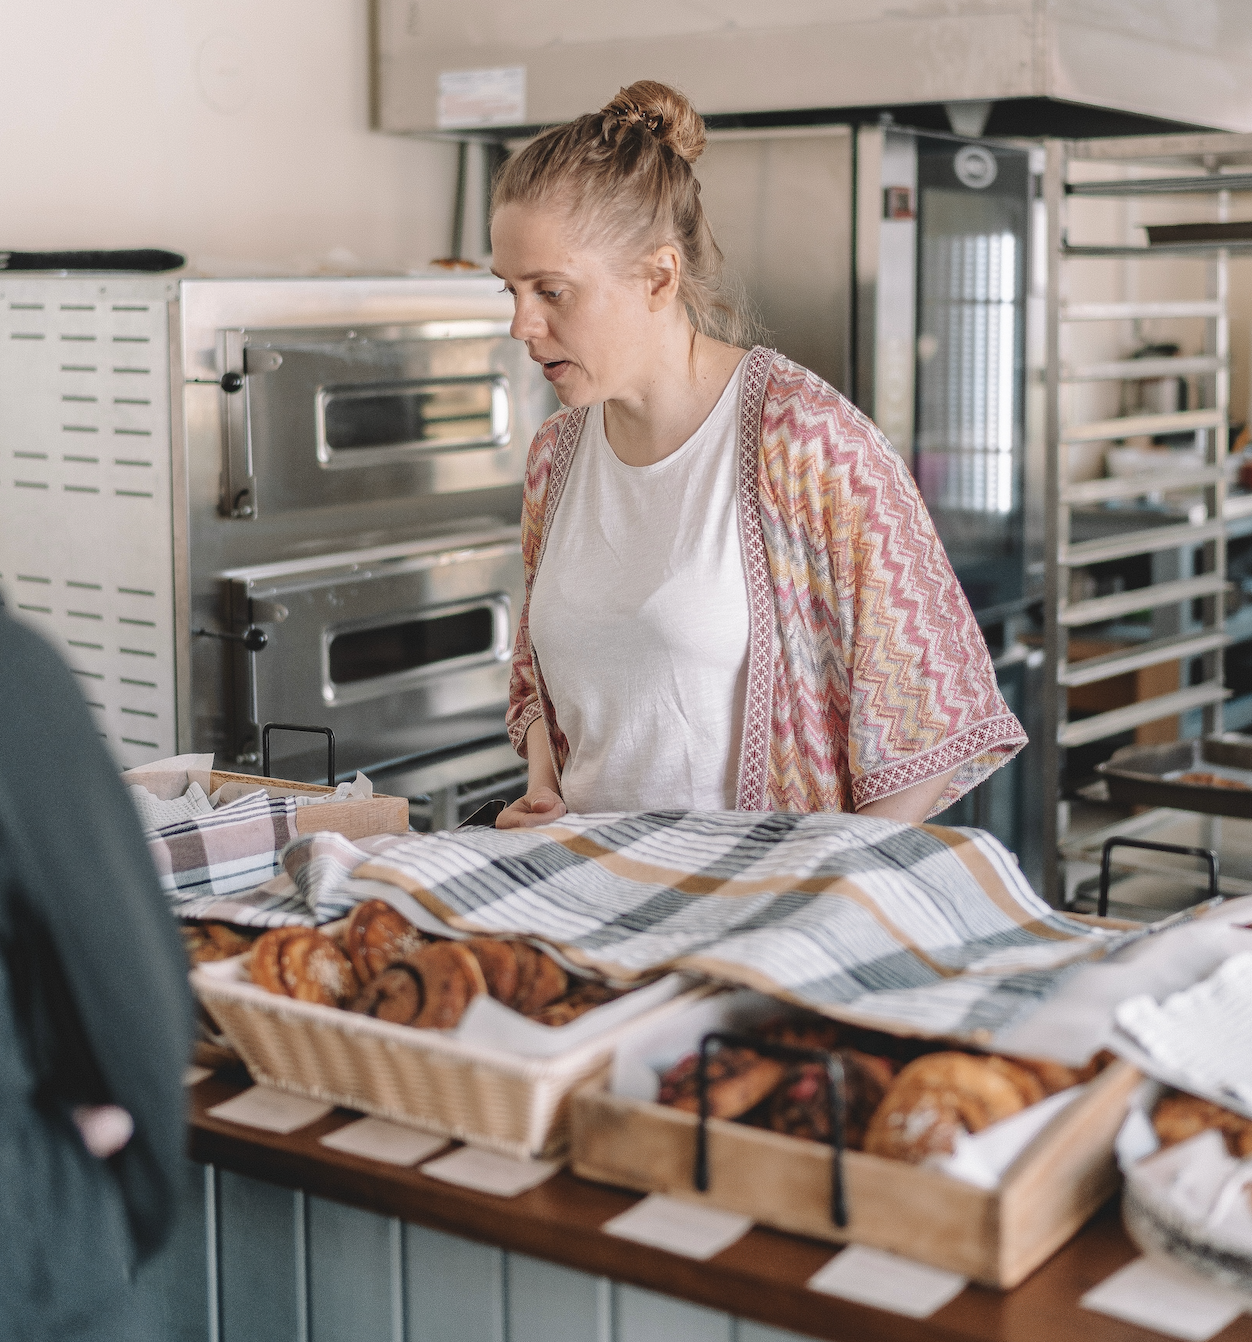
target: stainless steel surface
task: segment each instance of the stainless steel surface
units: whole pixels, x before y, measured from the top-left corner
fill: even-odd
[[[326,556],[414,545],[456,549],[455,537],[517,527],[526,449],[541,420],[556,407],[550,390],[521,347],[506,336],[513,304],[493,277],[485,276],[378,279],[187,281],[182,301],[190,549],[192,557],[191,627],[241,632],[250,622],[246,601],[232,608],[225,572],[327,563]],[[387,700],[325,700],[324,649],[308,620],[284,596],[256,591],[257,598],[289,606],[291,617],[280,626],[263,622],[272,644],[255,655],[213,638],[191,638],[194,743],[252,768],[249,733],[263,712],[250,701],[253,687],[267,704],[287,698],[289,707],[271,715],[333,725],[340,738],[343,770],[458,746],[502,735],[504,701],[500,664],[467,668],[467,702],[458,705],[443,678],[398,692],[406,710],[386,709]],[[420,403],[405,399],[431,377],[446,405],[447,387],[487,387],[487,446],[441,444],[410,434],[421,427]],[[404,610],[463,598],[423,595],[398,579],[346,585],[348,606],[322,610],[323,626],[387,620],[380,594],[390,590]],[[227,416],[241,419],[245,435],[229,469],[252,470],[251,515],[223,516],[221,480]],[[326,434],[327,391],[395,396],[369,424],[333,423]],[[286,685],[274,670],[297,644],[311,661]],[[286,757],[282,769],[316,776],[316,752]],[[508,592],[514,620],[521,600],[511,579],[467,593]],[[225,392],[219,379],[228,371],[240,374],[241,390]],[[299,717],[292,698],[321,716]],[[367,446],[338,450],[334,444],[365,439]],[[433,714],[425,724],[410,713]]]
[[[1119,805],[1164,807],[1252,819],[1252,740],[1224,737],[1159,746],[1122,748],[1097,769],[1106,781],[1111,802]],[[1227,780],[1231,786],[1182,780],[1168,776],[1191,772],[1210,773]]]
[[[419,134],[439,130],[439,74],[523,66],[527,98],[517,124],[555,124],[602,105],[615,90],[651,71],[683,88],[703,113],[714,113],[1046,98],[1233,130],[1252,130],[1252,114],[1243,93],[1251,72],[1244,0],[1208,0],[1201,10],[1188,0],[998,0],[998,4],[938,5],[931,0],[866,0],[839,5],[783,0],[756,6],[713,0],[697,5],[582,6],[576,13],[552,0],[520,7],[505,0],[465,0],[452,7],[423,6],[418,22],[410,0],[381,0],[375,11],[377,121],[381,130]]]
[[[852,223],[852,131],[843,126],[776,131],[716,131],[695,167],[705,211],[731,272],[741,281],[767,332],[766,342],[850,395]]]
[[[433,669],[392,690],[428,722],[388,715],[362,686],[318,700],[310,720],[376,705],[362,743],[343,742],[344,766],[500,738],[503,728],[502,652],[520,601],[515,542],[526,448],[555,401],[537,369],[506,336],[512,303],[488,274],[341,279],[171,279],[35,274],[0,278],[0,583],[11,609],[45,631],[80,675],[105,737],[125,767],[182,751],[214,751],[223,765],[250,764],[249,728],[257,718],[245,653],[227,639],[193,636],[192,629],[237,634],[254,621],[233,624],[230,584],[220,574],[387,546],[453,553],[467,531],[509,537],[508,575],[493,574],[463,594],[450,579],[410,580],[403,610],[465,606],[488,596],[491,656],[470,667],[457,694]],[[279,600],[258,592],[253,618],[269,635],[261,695],[276,695],[276,670],[306,623],[278,617]],[[349,630],[386,622],[380,579],[351,586],[352,598],[325,627]],[[221,378],[237,372],[240,390],[224,390]],[[473,566],[450,559],[447,574]]]
[[[1195,252],[1209,261],[1202,272],[1207,290],[1195,298],[1069,302],[1081,283],[1088,293],[1115,267],[1133,263],[1141,274],[1167,254],[1163,248],[1133,248],[1097,237],[1074,242],[1075,204],[1087,196],[1142,197],[1178,189],[1200,191],[1203,178],[1152,177],[1153,166],[1180,166],[1213,173],[1222,161],[1244,161],[1252,146],[1247,136],[1181,136],[1049,144],[1045,186],[1050,234],[1048,497],[1046,672],[1049,685],[1044,771],[1053,795],[1044,807],[1050,851],[1061,851],[1070,803],[1061,800],[1063,766],[1068,749],[1092,746],[1139,727],[1178,715],[1185,731],[1219,732],[1223,700],[1229,697],[1223,678],[1226,531],[1225,470],[1228,400],[1227,251],[1215,248]],[[1070,328],[1076,323],[1185,318],[1204,318],[1204,348],[1180,361],[1072,358]],[[1098,481],[1074,479],[1086,445],[1175,432],[1193,433],[1204,466],[1190,471],[1167,467],[1148,476]],[[1161,404],[1162,413],[1132,413],[1104,419],[1075,413],[1073,384],[1159,376],[1174,379],[1184,369],[1197,377],[1201,406],[1184,411]],[[1179,688],[1069,721],[1068,690],[1174,662],[1180,667]],[[1102,624],[1129,618],[1150,619],[1141,636],[1098,658],[1070,661],[1068,640],[1078,629],[1100,639]],[[1070,164],[1079,160],[1121,162],[1135,174],[1120,185],[1111,180],[1069,184]],[[1182,488],[1203,501],[1172,512],[1130,503],[1137,497]],[[1144,570],[1133,581],[1124,575],[1122,591],[1099,588],[1096,567],[1128,562]],[[1206,185],[1220,219],[1228,213],[1228,195],[1216,173]],[[1067,878],[1059,868],[1051,877],[1047,896],[1058,903]],[[1118,271],[1122,291],[1138,280]],[[1124,500],[1119,509],[1098,506]]]
[[[172,513],[170,306],[178,291],[174,280],[113,276],[0,275],[0,588],[11,612],[38,628],[66,658],[119,765],[127,768],[177,751],[181,707],[176,670],[178,622],[174,519]]]
[[[524,406],[515,408],[515,391],[533,379],[526,348],[509,337],[507,321],[456,320],[400,326],[247,329],[222,331],[222,363],[243,381],[238,392],[223,390],[222,515],[253,520],[265,516],[516,484],[520,479],[529,442]]]
[[[234,742],[236,755],[254,750],[264,722],[282,720],[316,723],[335,730],[342,772],[498,734],[503,721],[515,622],[524,597],[518,528],[499,528],[478,533],[224,571],[235,629],[262,624],[270,640],[259,652],[234,647]],[[291,737],[274,743],[275,769],[281,773],[283,759],[305,759],[308,745]],[[441,646],[437,631],[458,618],[472,637]],[[356,636],[360,651],[336,658],[337,649]],[[279,608],[288,612],[280,623],[267,623],[263,617]]]

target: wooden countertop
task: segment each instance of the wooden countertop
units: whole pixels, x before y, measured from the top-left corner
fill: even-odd
[[[339,1109],[289,1136],[279,1135],[209,1117],[205,1111],[250,1085],[241,1072],[223,1071],[201,1082],[190,1090],[191,1157],[251,1177],[413,1223],[657,1291],[774,1326],[840,1342],[1040,1342],[1079,1337],[1096,1342],[1149,1342],[1160,1335],[1078,1307],[1079,1296],[1138,1255],[1122,1229],[1115,1204],[1105,1207],[1080,1234],[1017,1289],[1005,1294],[974,1285],[927,1320],[913,1320],[808,1291],[805,1281],[832,1256],[832,1246],[757,1227],[709,1262],[698,1262],[602,1234],[602,1223],[640,1200],[638,1195],[582,1181],[564,1170],[540,1186],[509,1200],[488,1196],[428,1178],[417,1168],[405,1169],[337,1152],[321,1145],[318,1139],[358,1116]],[[1218,1335],[1222,1342],[1252,1342],[1252,1317],[1243,1316]]]

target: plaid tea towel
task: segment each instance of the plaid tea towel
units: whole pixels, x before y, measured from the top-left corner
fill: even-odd
[[[959,1035],[979,1041],[1040,1003],[1075,966],[1124,945],[1134,934],[1110,932],[1055,912],[1033,893],[1010,853],[980,830],[908,825],[873,817],[839,814],[661,813],[567,816],[555,824],[528,830],[466,829],[429,835],[385,836],[328,845],[326,834],[298,839],[286,853],[309,920],[354,898],[354,882],[387,882],[404,912],[406,896],[457,930],[540,937],[557,947],[572,961],[621,980],[671,967],[750,987],[842,1019],[924,1034]]]
[[[150,853],[175,913],[188,918],[208,916],[205,911],[224,896],[250,891],[280,871],[280,853],[297,834],[295,801],[291,798],[270,798],[260,791],[210,813],[166,825],[147,835]]]

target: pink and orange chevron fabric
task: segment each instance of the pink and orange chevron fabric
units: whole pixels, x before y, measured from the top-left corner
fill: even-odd
[[[932,814],[944,809],[1021,750],[1027,738],[998,691],[987,647],[912,478],[875,426],[820,377],[760,346],[747,356],[738,437],[738,512],[749,605],[749,658],[736,807],[749,811],[849,811],[947,771],[956,771]],[[561,410],[543,425],[531,446],[524,489],[522,544],[528,597],[585,419],[585,410]],[[528,604],[521,615],[514,652],[507,723],[513,745],[524,756],[526,730],[542,715],[559,776],[569,754],[528,635]]]

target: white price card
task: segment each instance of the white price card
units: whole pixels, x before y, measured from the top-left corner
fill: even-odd
[[[625,1212],[610,1219],[602,1228],[605,1233],[699,1260],[707,1260],[739,1240],[753,1225],[751,1218],[715,1208],[687,1202],[660,1194],[651,1194]]]
[[[927,1318],[955,1298],[966,1286],[967,1280],[958,1274],[921,1264],[884,1251],[854,1244],[840,1252],[807,1282],[809,1289],[912,1318]]]
[[[538,1185],[553,1175],[560,1168],[560,1162],[516,1159],[495,1153],[467,1146],[422,1165],[422,1173],[449,1183],[502,1197],[513,1197]]]
[[[333,1105],[264,1086],[256,1085],[231,1099],[209,1109],[207,1113],[211,1116],[239,1124],[287,1134],[316,1121],[331,1111]]]
[[[1251,1300],[1167,1259],[1145,1256],[1131,1262],[1080,1298],[1081,1306],[1187,1342],[1206,1342],[1252,1305]]]
[[[367,1117],[348,1124],[341,1128],[320,1138],[320,1143],[333,1150],[399,1166],[411,1166],[443,1149],[448,1143],[448,1139],[378,1119]]]
[[[440,130],[524,124],[526,116],[526,70],[523,66],[440,72],[438,79],[437,124]]]

